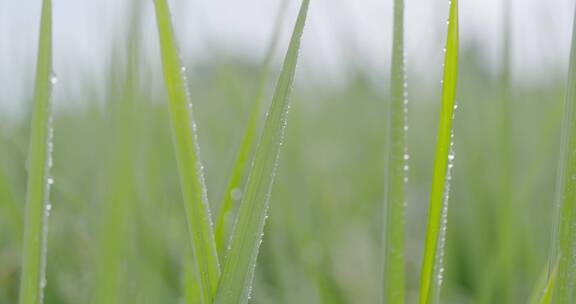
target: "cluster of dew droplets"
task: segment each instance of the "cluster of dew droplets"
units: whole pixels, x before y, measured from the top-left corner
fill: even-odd
[[[408,105],[409,101],[408,96],[408,87],[407,72],[406,68],[407,64],[407,56],[404,50],[402,53],[402,78],[403,83],[402,87],[403,95],[403,140],[404,144],[403,161],[404,165],[403,167],[404,171],[403,174],[403,181],[406,185],[408,182],[409,165],[408,164],[410,157],[407,147],[407,142],[408,122]],[[404,199],[404,205],[406,202]]]
[[[52,88],[57,84],[58,80],[57,76],[53,73],[50,74],[50,95],[48,101],[48,118],[46,127],[47,131],[47,136],[45,144],[46,146],[46,162],[44,170],[44,174],[47,176],[44,187],[44,198],[43,209],[44,207],[42,222],[41,249],[41,259],[39,285],[41,291],[47,286],[46,273],[47,247],[48,229],[49,225],[48,223],[50,214],[52,207],[50,200],[50,190],[54,182],[54,178],[49,174],[53,165],[53,130],[52,97]],[[43,298],[43,292],[39,295]]]
[[[434,267],[434,275],[435,277],[433,289],[434,303],[439,303],[440,297],[440,288],[442,284],[444,276],[444,263],[443,265],[448,215],[448,211],[450,188],[452,176],[452,170],[455,158],[454,145],[454,130],[451,128],[450,135],[450,139],[449,150],[447,162],[446,174],[444,184],[440,225],[440,231],[438,236]],[[453,121],[457,107],[457,103],[455,102],[451,118]],[[452,5],[452,0],[448,1],[449,10],[451,11]],[[449,31],[450,22],[449,17],[446,22]],[[446,55],[447,49],[445,46],[443,49],[443,54]],[[440,82],[441,86],[445,85],[442,79]],[[443,68],[445,68],[445,63],[442,64]]]
[[[196,156],[196,173],[198,180],[200,188],[201,186],[202,203],[206,212],[207,220],[210,227],[213,227],[212,216],[210,211],[206,184],[204,174],[204,167],[200,155],[200,147],[198,141],[198,136],[197,125],[193,113],[193,105],[191,101],[191,96],[187,81],[186,68],[183,64],[180,68],[180,74],[182,82],[182,85],[186,95],[186,100],[188,113],[190,124],[191,135],[193,139],[194,144],[194,148]],[[181,58],[179,58],[179,62],[183,62]]]
[[[261,215],[259,219],[259,225],[256,237],[258,238],[256,247],[252,250],[248,273],[248,277],[246,282],[247,292],[246,296],[249,301],[252,296],[252,284],[256,266],[259,249],[263,241],[265,224],[269,216],[268,215],[269,204],[271,196],[273,183],[276,175],[279,163],[281,149],[284,144],[284,140],[287,126],[288,116],[290,109],[290,105],[287,98],[280,113],[279,130],[272,137],[273,144],[277,145],[276,149],[271,152],[275,154],[272,157],[272,169],[270,173],[269,183],[268,183],[263,202],[263,210],[261,210]],[[272,118],[273,113],[269,110],[266,115],[266,119],[268,122],[269,117]],[[239,219],[237,216],[237,222]]]
[[[444,257],[446,238],[447,225],[448,221],[448,211],[450,191],[452,176],[452,171],[454,164],[455,157],[454,142],[454,131],[452,128],[450,135],[450,141],[445,180],[444,183],[441,218],[440,227],[440,232],[438,236],[437,247],[435,258],[435,266],[434,271],[435,279],[435,303],[438,303],[440,294],[439,290],[443,282],[444,274],[444,262],[443,264]],[[452,114],[452,119],[454,119],[455,112],[457,108],[457,104],[455,104],[453,113]]]

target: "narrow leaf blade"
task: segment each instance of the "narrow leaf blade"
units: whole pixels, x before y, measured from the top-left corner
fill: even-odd
[[[404,303],[405,282],[404,265],[404,224],[405,202],[405,183],[407,176],[407,165],[408,157],[406,145],[407,105],[407,99],[404,45],[404,0],[394,0],[394,18],[391,77],[391,98],[388,110],[388,122],[386,156],[387,156],[384,206],[385,210],[384,227],[384,268],[383,297],[384,303]]]
[[[552,251],[550,258],[550,266],[558,260],[558,277],[553,296],[554,303],[574,303],[574,294],[576,283],[575,269],[576,265],[576,249],[573,245],[576,239],[576,190],[574,186],[576,175],[576,134],[576,11],[572,35],[572,41],[566,97],[565,101],[560,153],[558,169],[556,196],[556,213]]]
[[[173,140],[180,179],[181,189],[184,201],[186,213],[186,219],[189,227],[191,242],[196,260],[204,303],[211,303],[213,295],[217,287],[219,276],[219,262],[215,244],[211,218],[203,175],[203,170],[199,156],[199,150],[195,122],[193,117],[185,79],[177,48],[169,10],[166,0],[155,0],[156,17],[159,34],[164,75],[169,101],[169,108]]]
[[[244,135],[241,142],[231,174],[220,205],[220,208],[216,222],[215,235],[218,252],[221,259],[225,252],[230,223],[230,217],[233,207],[235,198],[232,196],[235,191],[241,191],[251,155],[255,145],[255,139],[257,136],[257,126],[262,110],[262,105],[265,95],[265,90],[267,85],[270,72],[270,67],[279,42],[284,17],[288,0],[283,0],[280,6],[273,32],[273,36],[270,42],[260,75],[254,100]]]
[[[43,303],[43,288],[45,284],[45,277],[48,216],[50,208],[49,199],[51,156],[52,134],[51,99],[53,82],[52,73],[52,5],[51,0],[43,0],[40,27],[39,43],[33,111],[31,126],[31,135],[28,159],[28,170],[27,191],[22,259],[22,268],[20,285],[19,304],[32,304]]]
[[[226,257],[221,280],[215,300],[217,304],[246,303],[249,298],[254,271],[265,222],[270,195],[285,128],[289,106],[289,97],[295,73],[299,50],[309,5],[309,0],[303,0],[286,56],[281,74],[277,84],[274,96],[264,124],[264,129],[256,151],[246,186],[246,192],[242,200],[232,236],[230,249]]]
[[[450,0],[450,6],[449,23],[447,36],[443,84],[442,106],[440,116],[440,123],[437,140],[430,203],[421,277],[420,303],[437,303],[439,299],[439,291],[442,273],[442,266],[443,244],[445,235],[445,221],[447,214],[447,197],[449,189],[449,158],[451,158],[452,136],[452,126],[455,103],[458,71],[458,50],[459,46],[458,31],[458,0]]]

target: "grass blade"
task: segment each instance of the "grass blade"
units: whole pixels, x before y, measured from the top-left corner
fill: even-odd
[[[445,55],[442,104],[434,164],[434,168],[426,237],[421,278],[420,303],[437,303],[439,299],[439,290],[442,278],[442,270],[443,244],[445,235],[450,173],[451,161],[453,157],[452,150],[453,139],[452,126],[455,104],[458,69],[458,51],[459,47],[458,28],[458,0],[451,0]]]
[[[553,293],[556,282],[558,275],[558,267],[556,266],[550,274],[541,299],[539,303],[542,304],[547,304],[551,303]]]
[[[219,262],[215,244],[211,218],[203,175],[203,169],[199,156],[199,150],[195,123],[193,116],[182,66],[179,56],[170,17],[170,13],[166,0],[155,0],[155,7],[157,23],[159,33],[164,75],[169,101],[169,108],[173,140],[180,179],[181,189],[184,201],[186,213],[186,218],[189,228],[194,255],[200,279],[203,303],[211,303],[213,295],[217,287],[219,276]]]
[[[554,293],[554,303],[571,303],[575,300],[573,295],[576,285],[576,278],[574,270],[576,266],[576,249],[573,245],[576,239],[576,188],[574,184],[576,176],[576,154],[572,151],[576,151],[576,28],[576,12],[573,30],[566,98],[565,101],[560,153],[556,194],[556,214],[553,240],[555,243],[552,247],[552,253],[550,259],[550,266],[558,261],[558,278]]]
[[[512,168],[513,160],[513,146],[514,140],[512,134],[512,105],[511,76],[510,72],[511,58],[511,4],[510,0],[503,0],[502,29],[503,37],[501,73],[500,82],[501,97],[500,102],[500,131],[499,142],[501,153],[499,168],[500,168],[500,187],[499,194],[501,202],[499,242],[498,246],[499,250],[497,259],[501,270],[499,276],[492,283],[496,292],[493,296],[493,300],[501,301],[505,303],[512,303],[516,302],[514,298],[516,291],[514,262],[516,233],[518,209],[513,198]]]
[[[551,303],[552,296],[558,272],[557,264],[550,273],[549,267],[546,267],[545,271],[541,274],[539,279],[529,301],[530,304],[547,304]]]
[[[50,0],[44,0],[42,6],[35,88],[30,142],[28,160],[28,169],[27,192],[22,260],[22,268],[19,300],[20,304],[35,304],[43,302],[43,289],[46,283],[45,276],[47,241],[48,216],[50,211],[49,194],[51,182],[50,174],[52,147],[52,129],[51,98],[54,79],[52,75],[52,4]]]
[[[142,8],[134,0],[129,6],[129,13],[128,42],[125,63],[119,51],[114,51],[110,65],[110,70],[115,72],[110,78],[111,95],[108,97],[110,101],[108,108],[110,115],[109,128],[109,158],[107,163],[109,175],[102,207],[102,216],[100,220],[99,235],[99,251],[97,255],[97,265],[92,303],[103,303],[112,304],[125,302],[126,292],[123,282],[128,280],[124,265],[129,254],[129,245],[131,223],[134,213],[136,187],[133,176],[137,165],[133,156],[137,154],[136,143],[138,106],[139,94],[138,80],[139,70],[138,64],[141,57],[139,50],[140,35],[139,31],[142,20]],[[123,46],[119,44],[116,50],[120,50]]]
[[[216,221],[215,232],[215,236],[218,252],[221,258],[225,252],[230,223],[230,214],[233,208],[234,202],[234,192],[242,189],[242,185],[245,174],[253,147],[257,132],[257,127],[265,94],[271,64],[278,45],[285,13],[287,12],[287,8],[288,0],[283,0],[279,8],[278,14],[274,28],[272,38],[265,57],[262,70],[261,70],[255,97],[242,141],[240,145],[228,184],[224,192],[223,198],[220,204],[220,209]]]
[[[404,224],[405,202],[405,184],[407,177],[407,165],[408,157],[406,145],[407,109],[407,100],[404,41],[404,0],[394,0],[394,29],[392,55],[391,84],[391,102],[388,112],[387,148],[386,155],[387,159],[385,201],[384,254],[384,292],[383,297],[384,303],[404,303],[405,282],[404,257]]]
[[[246,186],[246,193],[242,200],[232,236],[230,248],[224,264],[222,277],[215,300],[217,304],[240,303],[246,303],[249,298],[254,271],[265,222],[275,171],[284,134],[289,106],[289,97],[295,73],[301,38],[304,28],[310,0],[303,0],[286,56],[280,77],[277,84],[273,99],[265,121],[263,132],[256,151]]]

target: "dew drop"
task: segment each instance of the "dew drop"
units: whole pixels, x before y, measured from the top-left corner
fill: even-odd
[[[53,73],[50,77],[50,81],[52,85],[56,85],[58,81],[58,77]]]
[[[231,191],[230,195],[233,200],[240,200],[242,198],[243,192],[240,188],[235,188]]]

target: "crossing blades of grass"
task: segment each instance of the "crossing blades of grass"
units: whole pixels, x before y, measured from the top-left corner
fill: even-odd
[[[553,292],[558,273],[558,269],[557,264],[550,273],[549,267],[546,267],[545,271],[541,275],[538,281],[535,289],[534,289],[529,301],[530,304],[550,304],[551,302]]]
[[[273,35],[264,60],[257,87],[255,97],[242,141],[239,148],[229,181],[220,204],[220,208],[216,222],[215,231],[215,236],[218,252],[221,260],[225,252],[230,223],[230,214],[233,208],[235,197],[235,192],[242,193],[242,186],[246,171],[254,144],[254,139],[256,138],[258,121],[261,115],[263,102],[270,72],[270,67],[278,45],[285,13],[287,9],[288,0],[283,0],[279,8],[278,14],[274,28]]]
[[[215,244],[211,218],[203,175],[203,169],[199,156],[199,150],[195,123],[193,116],[182,65],[180,59],[170,18],[170,13],[166,0],[155,0],[155,7],[165,81],[169,102],[169,108],[173,140],[180,179],[180,184],[186,211],[186,218],[189,228],[192,246],[200,279],[203,303],[211,303],[213,295],[217,287],[219,276],[219,262]]]
[[[446,44],[444,70],[442,103],[435,157],[429,212],[421,277],[420,298],[421,304],[438,302],[443,269],[442,263],[443,255],[443,246],[445,235],[450,173],[450,168],[453,157],[452,150],[452,126],[455,104],[458,69],[458,52],[459,46],[458,27],[458,0],[451,0],[450,5],[450,10],[448,24],[448,32]]]
[[[539,303],[542,304],[547,304],[551,303],[554,289],[557,279],[558,271],[558,267],[556,266],[549,275],[548,278],[545,288],[540,301]]]
[[[246,192],[242,199],[238,215],[231,238],[230,249],[226,257],[221,280],[215,300],[219,304],[246,303],[250,295],[255,266],[263,232],[275,171],[284,134],[289,106],[289,97],[294,77],[300,45],[309,5],[309,0],[303,0],[285,59],[284,63],[266,119],[262,135],[258,144],[246,186]]]
[[[19,302],[23,304],[32,304],[43,303],[43,289],[46,283],[45,277],[48,217],[50,209],[49,196],[49,191],[52,180],[50,174],[52,146],[51,103],[52,88],[54,79],[52,75],[52,4],[50,0],[44,0],[42,6],[36,75],[36,79],[31,127],[31,134],[28,159],[28,171],[27,190],[21,276]]]
[[[407,168],[408,156],[406,146],[407,112],[407,96],[404,45],[404,0],[394,0],[394,35],[392,53],[391,88],[391,98],[388,110],[387,162],[386,169],[385,199],[384,252],[384,303],[404,303],[405,282],[404,275],[404,230],[405,196],[405,182],[407,178]]]
[[[564,108],[564,112],[557,182],[555,227],[553,239],[555,243],[550,258],[550,266],[558,261],[558,275],[553,296],[554,303],[573,303],[576,284],[576,249],[574,245],[576,238],[576,155],[576,113],[576,18],[575,18],[573,30],[566,98]]]

